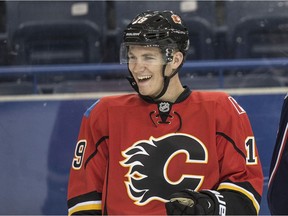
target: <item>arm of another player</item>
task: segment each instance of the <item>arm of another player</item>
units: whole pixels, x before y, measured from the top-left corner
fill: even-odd
[[[288,215],[288,206],[286,200],[287,200],[288,186],[287,184],[288,180],[288,171],[287,173],[288,168],[287,164],[288,154],[287,155],[288,147],[288,141],[287,143],[288,137],[288,93],[284,99],[282,107],[281,113],[276,140],[274,148],[270,165],[270,169],[269,174],[270,176],[268,184],[267,199],[269,208],[272,215]]]

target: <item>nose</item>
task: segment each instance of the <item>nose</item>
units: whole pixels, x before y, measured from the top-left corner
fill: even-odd
[[[145,65],[144,63],[140,61],[135,61],[137,62],[131,63],[130,62],[129,67],[132,72],[136,73],[143,72],[145,69]]]

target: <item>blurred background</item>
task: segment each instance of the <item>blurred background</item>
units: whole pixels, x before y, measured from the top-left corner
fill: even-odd
[[[269,215],[266,198],[270,161],[275,142],[283,99],[288,91],[288,57],[288,1],[236,1],[232,0],[216,1],[187,0],[182,1],[23,1],[0,1],[0,140],[1,144],[0,163],[1,176],[0,181],[0,214],[12,214],[63,215],[67,214],[66,199],[68,176],[82,115],[89,106],[98,98],[106,95],[133,92],[126,78],[128,73],[125,65],[119,65],[119,48],[122,38],[122,32],[133,17],[145,10],[172,10],[182,17],[189,30],[191,44],[185,65],[180,73],[183,83],[192,89],[225,91],[233,96],[249,114],[262,162],[265,181],[260,215]]]

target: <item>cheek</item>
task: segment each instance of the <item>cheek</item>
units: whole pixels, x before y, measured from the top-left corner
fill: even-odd
[[[128,64],[128,67],[129,71],[133,72],[133,69],[132,71],[133,67],[131,64]]]
[[[163,66],[155,66],[150,68],[151,70],[151,71],[155,72],[153,74],[157,76],[162,77],[163,76],[162,72]]]

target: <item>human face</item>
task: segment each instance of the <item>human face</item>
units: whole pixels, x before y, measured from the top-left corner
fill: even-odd
[[[129,46],[128,56],[129,62],[128,66],[138,86],[140,94],[145,96],[156,97],[160,93],[162,89],[164,84],[162,71],[164,62],[162,53],[159,48],[155,47],[147,47],[138,45]]]

